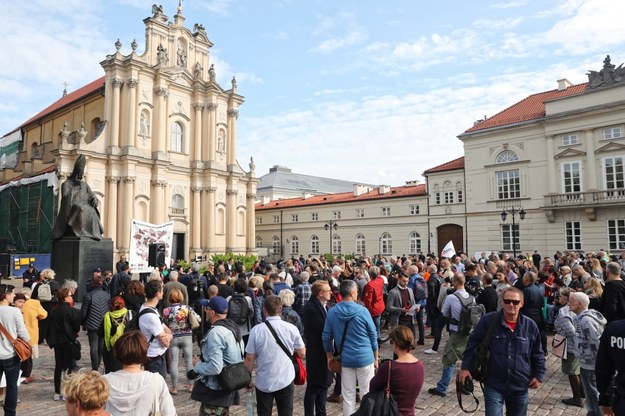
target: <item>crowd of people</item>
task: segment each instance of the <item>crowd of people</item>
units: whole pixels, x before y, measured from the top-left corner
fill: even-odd
[[[424,384],[426,368],[412,350],[432,340],[432,345],[423,353],[441,356],[441,377],[427,392],[436,396],[446,396],[458,362],[457,380],[462,384],[471,376],[470,368],[478,346],[486,342],[490,352],[488,375],[483,384],[486,415],[500,415],[505,405],[508,414],[527,414],[528,388],[539,388],[544,380],[548,333],[555,333],[567,344],[562,359],[562,371],[569,379],[573,397],[562,400],[567,406],[586,406],[590,416],[625,410],[625,380],[625,358],[612,358],[625,348],[625,334],[612,328],[625,328],[625,282],[622,278],[625,260],[605,253],[559,252],[544,258],[536,252],[513,259],[504,253],[492,253],[470,258],[461,253],[450,258],[427,256],[336,258],[296,257],[275,263],[257,262],[248,270],[236,260],[210,265],[203,274],[197,262],[186,268],[183,264],[161,265],[148,275],[132,274],[123,255],[113,271],[94,270],[86,286],[86,294],[78,310],[72,299],[79,285],[69,278],[58,284],[53,270],[36,271],[32,265],[23,275],[24,288],[0,284],[0,322],[14,338],[18,336],[33,345],[33,357],[20,363],[9,340],[0,338],[0,371],[7,375],[4,403],[5,415],[14,415],[18,399],[18,377],[22,383],[34,382],[33,364],[43,343],[54,350],[54,401],[64,400],[68,414],[149,415],[157,411],[164,415],[176,415],[172,397],[185,389],[200,406],[200,415],[227,415],[231,406],[243,403],[239,390],[224,389],[223,370],[239,364],[257,375],[245,393],[247,406],[254,399],[257,415],[271,415],[275,404],[279,415],[294,414],[294,355],[306,360],[305,415],[325,416],[327,401],[342,403],[344,416],[352,416],[367,393],[391,388],[401,415],[414,415],[415,403]],[[380,360],[381,330],[390,330],[393,359]],[[81,350],[89,359],[90,371],[76,369]],[[468,325],[468,310],[481,310],[479,322]],[[80,330],[87,332],[88,345],[81,347],[77,340]],[[438,352],[445,328],[449,333],[443,351]],[[193,356],[194,342],[199,346],[200,355]],[[179,374],[180,357],[187,372]],[[611,389],[615,371],[617,389]]]

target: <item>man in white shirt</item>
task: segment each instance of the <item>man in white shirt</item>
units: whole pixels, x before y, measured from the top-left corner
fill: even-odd
[[[158,303],[163,297],[163,290],[161,282],[157,280],[151,280],[145,284],[145,293],[147,301],[140,307],[138,320],[139,328],[148,341],[148,349],[147,353],[148,361],[145,365],[145,369],[151,372],[161,374],[165,380],[167,375],[166,360],[165,355],[173,336],[169,328],[162,323],[156,307]]]

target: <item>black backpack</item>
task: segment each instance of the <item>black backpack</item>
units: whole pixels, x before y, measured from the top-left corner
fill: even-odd
[[[126,325],[124,332],[136,330],[140,330],[139,324],[139,320],[141,316],[145,314],[150,313],[159,314],[154,309],[150,307],[146,307],[132,317],[132,318]],[[152,336],[148,343],[152,342],[155,336]],[[160,321],[160,315],[159,318]]]
[[[461,307],[460,320],[456,320],[452,318],[450,322],[458,326],[458,333],[468,335],[477,324],[481,318],[485,313],[485,309],[484,305],[479,304],[475,301],[475,297],[470,295],[467,299],[460,296],[457,291],[453,294],[461,301]]]
[[[239,325],[247,324],[249,322],[250,310],[248,302],[244,294],[235,293],[231,297],[228,303],[228,307],[227,318],[230,319]]]

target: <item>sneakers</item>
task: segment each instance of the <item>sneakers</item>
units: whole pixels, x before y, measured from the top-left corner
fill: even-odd
[[[423,352],[426,354],[433,355],[437,354],[437,351],[432,349],[428,349]]]
[[[583,407],[583,400],[579,398],[568,398],[566,399],[562,399],[562,403],[566,404],[567,405],[579,407]]]
[[[332,393],[329,397],[328,395],[327,401],[333,403],[341,403],[341,395],[336,394]]]
[[[176,388],[177,387],[173,387],[169,388],[169,391],[172,396],[178,394],[178,392]]]
[[[34,377],[30,376],[31,377],[22,378],[21,381],[22,384],[29,384],[33,382],[34,381]]]
[[[441,397],[446,397],[446,394],[447,393],[438,391],[435,387],[428,389],[428,392],[433,395]]]
[[[64,401],[65,399],[61,394],[55,393],[54,396],[53,400],[56,401]]]

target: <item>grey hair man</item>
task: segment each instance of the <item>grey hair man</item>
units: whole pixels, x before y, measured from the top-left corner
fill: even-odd
[[[164,285],[163,292],[163,300],[162,304],[164,308],[171,306],[171,303],[169,299],[169,295],[173,289],[177,289],[181,291],[184,299],[182,304],[188,305],[189,303],[188,291],[186,286],[178,281],[179,275],[177,271],[171,271],[169,274],[169,282]]]
[[[299,275],[300,283],[294,290],[295,296],[295,301],[293,305],[293,309],[300,315],[300,318],[302,318],[305,305],[307,304],[310,298],[312,293],[311,286],[308,282],[310,277],[310,273],[303,271]]]

